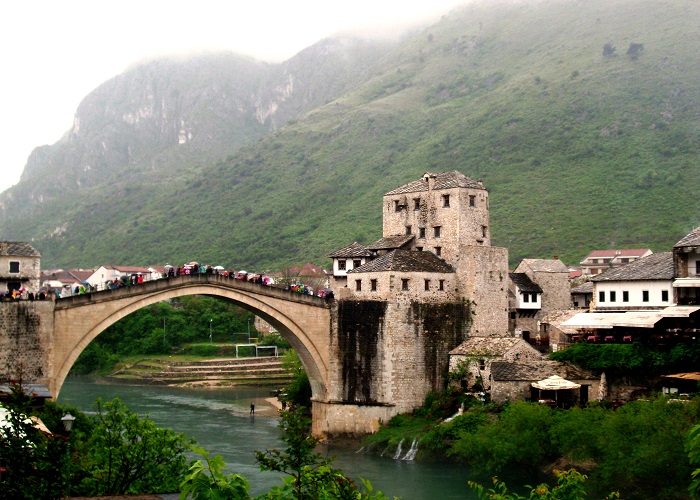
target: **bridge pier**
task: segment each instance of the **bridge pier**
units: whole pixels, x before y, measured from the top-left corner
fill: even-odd
[[[377,432],[382,424],[387,422],[397,413],[397,409],[394,405],[378,404],[363,404],[336,402],[328,402],[312,401],[312,408],[313,417],[312,426],[312,435],[326,439],[336,436],[347,436],[358,437]]]

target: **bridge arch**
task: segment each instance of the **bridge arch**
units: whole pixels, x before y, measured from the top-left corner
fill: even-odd
[[[324,299],[289,292],[281,289],[235,280],[219,275],[196,275],[177,277],[147,282],[143,284],[57,300],[54,314],[53,375],[49,381],[49,388],[52,394],[57,397],[68,373],[81,352],[104,330],[122,318],[142,308],[161,301],[189,295],[207,295],[226,299],[250,311],[272,324],[293,347],[301,359],[310,380],[314,401],[328,401],[330,332],[331,325],[330,308]]]

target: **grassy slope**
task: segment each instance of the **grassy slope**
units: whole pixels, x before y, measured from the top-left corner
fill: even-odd
[[[700,97],[697,84],[700,8],[696,2],[671,0],[650,2],[590,0],[586,2],[549,1],[529,6],[474,7],[453,15],[407,41],[382,63],[364,86],[211,167],[156,184],[116,185],[110,194],[85,192],[84,199],[90,202],[89,217],[76,210],[70,238],[55,238],[37,243],[43,254],[56,264],[143,263],[195,260],[263,270],[305,260],[325,264],[324,254],[355,239],[366,244],[381,236],[381,194],[429,171],[457,170],[483,180],[490,190],[493,244],[509,247],[512,264],[523,257],[548,257],[555,254],[574,264],[594,248],[647,246],[663,251],[700,222],[699,139]],[[638,61],[624,54],[631,42],[645,44]],[[604,58],[601,50],[608,41],[617,47],[617,57]],[[35,235],[47,231],[34,222]],[[108,223],[117,212],[121,223]]]

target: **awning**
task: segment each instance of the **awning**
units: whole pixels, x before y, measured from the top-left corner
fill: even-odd
[[[563,390],[578,389],[582,385],[566,380],[559,376],[554,375],[547,378],[543,380],[537,382],[533,382],[531,385],[535,388],[542,390]]]
[[[579,313],[560,324],[563,327],[586,328],[613,328],[611,322],[614,317],[620,315],[616,313]]]
[[[660,311],[665,317],[689,317],[693,313],[700,310],[700,306],[670,306]]]
[[[678,278],[673,281],[672,285],[674,288],[693,287],[700,287],[700,278]]]
[[[666,316],[672,315],[664,315],[662,311],[627,311],[629,312],[607,313],[580,313],[561,324],[563,327],[608,329],[616,327],[624,327],[653,328],[655,324]]]

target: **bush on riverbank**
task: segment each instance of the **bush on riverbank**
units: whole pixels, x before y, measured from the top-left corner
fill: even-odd
[[[455,460],[469,464],[473,469],[493,474],[516,470],[526,471],[533,482],[540,480],[554,468],[576,467],[589,475],[591,489],[597,491],[621,490],[624,498],[682,498],[685,494],[692,469],[684,448],[690,428],[700,420],[700,397],[682,403],[659,396],[654,399],[629,403],[616,410],[606,409],[601,405],[561,410],[526,402],[508,404],[501,407],[473,405],[447,423],[426,419],[418,410],[415,414],[396,416],[376,434],[364,440],[365,450],[390,456],[401,440],[418,439],[418,460]]]

